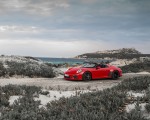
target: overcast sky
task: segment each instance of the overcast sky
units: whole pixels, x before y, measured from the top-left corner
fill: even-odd
[[[150,0],[0,0],[0,54],[11,55],[43,56],[48,57],[73,57],[82,53],[95,52],[100,50],[115,49],[126,47],[133,47],[142,52],[143,53],[150,53]]]

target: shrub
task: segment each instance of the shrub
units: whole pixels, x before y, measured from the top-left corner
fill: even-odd
[[[2,63],[0,63],[0,78],[1,76],[5,77],[7,75],[11,77],[15,75],[27,76],[32,77],[54,77],[55,75],[54,71],[53,71],[52,67],[49,66],[43,63],[40,64],[36,62],[27,61],[29,62],[21,62],[21,63],[13,61],[6,61],[5,65],[6,63],[8,66],[8,68],[4,68]]]
[[[32,86],[24,86],[26,85],[22,86],[11,85],[7,85],[3,87],[0,87],[0,107],[5,106],[3,107],[8,107],[9,105],[9,100],[10,96],[17,95],[30,96],[32,97],[34,93],[39,94],[41,92],[41,88],[40,87]]]
[[[147,103],[145,107],[147,111],[149,114],[150,112],[150,103],[149,103],[148,104]]]
[[[2,62],[0,62],[0,77],[3,76],[5,76],[6,72],[6,69],[4,67]]]
[[[126,118],[123,120],[149,120],[147,119],[143,116],[141,112],[135,109],[134,109],[129,113],[127,113]]]
[[[13,85],[7,85],[4,87],[2,87],[2,92],[5,93],[10,96],[15,95],[21,95],[23,93],[23,89],[19,86]]]
[[[122,83],[117,86],[117,89],[128,90],[130,90],[139,91],[148,89],[150,82],[150,76],[142,76],[138,77],[135,77],[124,80]]]
[[[11,120],[37,120],[37,113],[39,109],[40,101],[36,101],[32,98],[34,97],[26,96],[22,98],[20,98],[16,101],[14,103],[11,107],[12,110],[13,108],[13,111],[5,112],[2,113],[6,115],[2,116],[1,120],[6,120],[4,119]]]
[[[123,73],[134,72],[136,73],[137,72],[145,71],[150,72],[150,61],[145,61],[147,62],[138,62],[134,63],[121,67],[121,68],[123,72]]]
[[[49,93],[49,91],[42,91],[40,94],[44,95],[48,95]]]
[[[9,97],[5,95],[1,92],[0,93],[0,108],[3,107],[8,107],[9,105],[8,99]]]

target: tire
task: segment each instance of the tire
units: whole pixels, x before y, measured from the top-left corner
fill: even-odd
[[[85,72],[82,77],[82,80],[86,81],[90,81],[92,78],[92,76],[90,72]]]
[[[119,72],[118,71],[114,71],[112,74],[112,78],[113,80],[117,80],[119,77]]]

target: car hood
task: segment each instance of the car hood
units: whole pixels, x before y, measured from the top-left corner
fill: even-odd
[[[70,68],[64,73],[67,74],[76,74],[79,69],[81,69],[81,67],[72,67],[74,68]]]

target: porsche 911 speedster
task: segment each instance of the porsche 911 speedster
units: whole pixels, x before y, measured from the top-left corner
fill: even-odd
[[[88,80],[86,81],[97,79],[108,78],[113,79],[117,79],[122,76],[122,70],[119,68],[118,67],[107,64],[101,64],[90,62],[86,63],[85,62],[82,66],[78,67],[74,67],[70,68],[65,72],[64,73],[64,79],[69,80],[86,80],[84,81]]]

